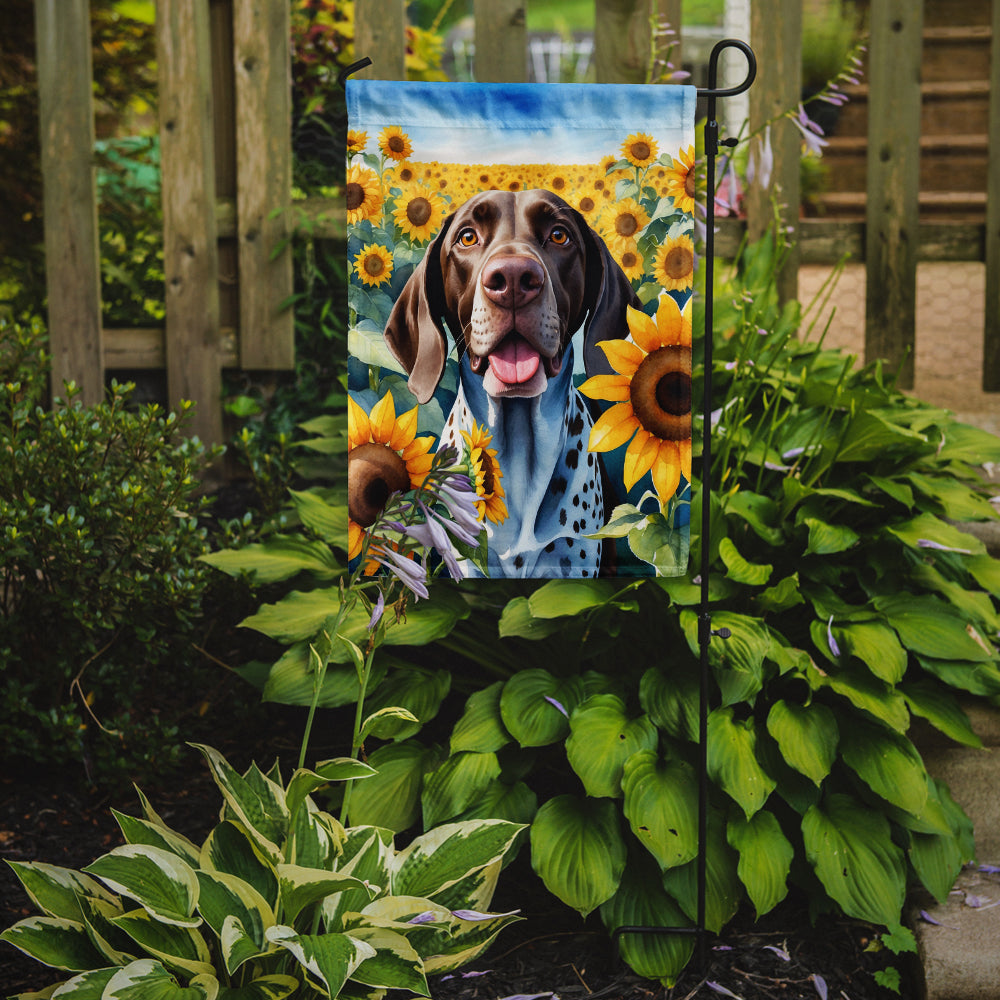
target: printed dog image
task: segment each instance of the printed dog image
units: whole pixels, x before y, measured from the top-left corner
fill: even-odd
[[[408,84],[353,80],[348,83],[349,112],[347,198],[350,326],[349,391],[354,422],[349,451],[350,476],[395,470],[372,496],[417,487],[434,451],[453,450],[474,484],[482,534],[479,562],[461,560],[462,574],[525,578],[670,575],[686,572],[691,468],[691,312],[695,179],[692,88],[596,87],[577,85]],[[352,559],[378,511],[354,505],[349,508]]]

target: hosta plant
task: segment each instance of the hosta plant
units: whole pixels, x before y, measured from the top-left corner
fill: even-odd
[[[427,975],[453,969],[476,957],[517,914],[487,913],[502,862],[522,827],[501,820],[446,824],[397,850],[390,830],[371,826],[346,827],[317,807],[311,795],[330,782],[369,779],[373,769],[353,758],[339,758],[296,771],[286,785],[275,767],[266,774],[255,765],[241,775],[215,750],[201,746],[224,802],[220,820],[200,846],[167,826],[141,794],[142,819],[115,813],[126,841],[79,872],[42,863],[10,863],[40,913],[5,929],[1,939],[70,977],[44,993],[24,995],[91,1000],[276,1000],[286,997],[381,998],[391,988],[429,997]]]

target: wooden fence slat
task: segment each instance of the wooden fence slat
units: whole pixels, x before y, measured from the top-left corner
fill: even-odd
[[[294,314],[284,303],[294,291],[288,209],[291,203],[292,156],[289,123],[291,112],[290,41],[290,8],[287,0],[238,0],[233,9],[233,57],[236,85],[237,223],[238,230],[240,307],[239,316],[240,365],[245,369],[294,369]]]
[[[474,29],[475,51],[474,71],[475,79],[480,82],[505,82],[518,83],[527,81],[527,36],[524,0],[474,0]]]
[[[900,370],[899,387],[912,388],[915,377],[916,277],[919,212],[919,179],[923,5],[909,0],[872,0],[870,14],[869,79],[866,238],[866,307],[865,360],[885,359],[893,370]]]
[[[158,0],[156,28],[159,81],[162,190],[164,225],[164,265],[166,280],[166,349],[168,395],[171,406],[183,398],[197,402],[191,431],[206,442],[219,443],[223,438],[220,382],[218,260],[216,219],[209,13],[206,0]]]
[[[801,96],[801,60],[802,6],[799,0],[780,0],[780,3],[756,4],[751,6],[751,39],[758,66],[767,68],[756,79],[749,91],[750,131],[754,132],[770,120],[797,106]],[[760,238],[774,220],[774,201],[780,205],[780,225],[792,231],[788,235],[793,242],[777,279],[779,298],[784,302],[797,297],[800,256],[798,240],[799,227],[801,134],[791,121],[779,118],[771,128],[774,166],[768,187],[763,189],[758,178],[748,191],[746,202],[751,240]]]
[[[44,182],[44,221],[48,308],[49,348],[52,356],[51,383],[53,395],[63,395],[63,381],[75,381],[81,390],[80,399],[87,406],[100,402],[104,393],[101,323],[100,275],[94,147],[91,41],[89,0],[35,0],[42,167]]]
[[[651,4],[657,0],[595,0],[594,60],[597,83],[625,83],[638,84],[645,83],[649,65]]]
[[[405,31],[406,23],[405,0],[355,0],[355,58],[360,59],[366,56],[372,59],[372,65],[356,73],[356,77],[387,80],[406,80],[405,55]]]
[[[989,392],[1000,391],[1000,0],[993,0],[992,23],[990,98],[985,258],[986,264],[985,317],[983,363],[983,390]]]

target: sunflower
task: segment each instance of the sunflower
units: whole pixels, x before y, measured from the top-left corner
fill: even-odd
[[[433,456],[430,450],[434,440],[432,436],[416,437],[418,407],[413,408],[397,418],[392,395],[387,393],[368,414],[352,397],[348,397],[348,504],[349,558],[354,559],[362,550],[364,530],[374,524],[392,493],[418,488],[431,468]]]
[[[690,145],[686,150],[681,150],[673,160],[672,166],[667,174],[666,183],[666,193],[673,198],[675,206],[685,213],[692,214],[694,210],[695,186],[695,153],[694,146]]]
[[[347,151],[348,155],[363,152],[367,143],[367,132],[353,129],[349,129],[347,133]]]
[[[641,168],[648,167],[658,157],[658,146],[650,135],[643,133],[629,135],[621,147],[622,156],[635,166]]]
[[[366,244],[354,259],[354,272],[365,285],[374,286],[386,283],[390,280],[393,266],[392,254],[386,247],[376,244]]]
[[[383,175],[388,186],[392,187],[398,184],[407,184],[413,182],[416,177],[417,171],[413,164],[408,161],[401,161],[387,167]]]
[[[653,271],[654,280],[668,290],[681,291],[689,289],[692,285],[695,261],[694,245],[689,235],[683,235],[673,238],[668,238],[657,251]]]
[[[609,452],[631,441],[624,457],[624,485],[629,491],[647,472],[651,472],[655,491],[663,504],[677,492],[681,475],[691,480],[691,334],[690,300],[683,313],[669,294],[663,294],[654,319],[629,305],[627,317],[631,339],[598,342],[616,374],[591,376],[579,389],[589,397],[614,403],[593,423],[588,446],[591,452]]]
[[[358,166],[351,166],[348,171],[346,180],[345,191],[348,224],[353,224],[372,217],[382,208],[382,196],[378,176],[371,170]]]
[[[632,198],[628,198],[609,205],[602,211],[598,221],[598,227],[610,247],[621,242],[635,241],[641,232],[650,221],[650,217],[644,208]]]
[[[474,421],[471,432],[461,431],[462,435],[469,449],[471,470],[477,495],[475,503],[480,521],[487,519],[498,525],[507,519],[508,513],[504,499],[505,493],[500,481],[503,474],[496,459],[497,451],[488,447],[492,440],[492,435]]]
[[[445,211],[445,202],[440,194],[417,185],[411,184],[405,186],[395,201],[393,216],[398,227],[413,241],[422,242],[429,240],[437,231],[443,222]]]
[[[644,274],[645,266],[644,261],[635,240],[626,241],[622,240],[610,247],[614,260],[619,264],[629,281],[640,277]]]
[[[378,141],[379,148],[384,155],[396,161],[406,160],[412,154],[412,145],[408,137],[399,126],[388,126],[380,133]]]

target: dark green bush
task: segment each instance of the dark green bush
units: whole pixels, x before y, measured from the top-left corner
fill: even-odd
[[[92,775],[108,776],[141,760],[149,767],[165,763],[176,743],[169,712],[161,711],[160,696],[190,662],[190,637],[197,623],[207,574],[196,558],[207,550],[206,532],[198,520],[204,501],[195,500],[199,474],[209,457],[203,444],[184,433],[189,405],[167,415],[158,406],[130,407],[131,386],[113,384],[104,403],[84,407],[73,384],[51,409],[43,408],[47,359],[41,350],[41,324],[0,323],[0,618],[0,741],[5,759],[60,764],[82,759]]]

